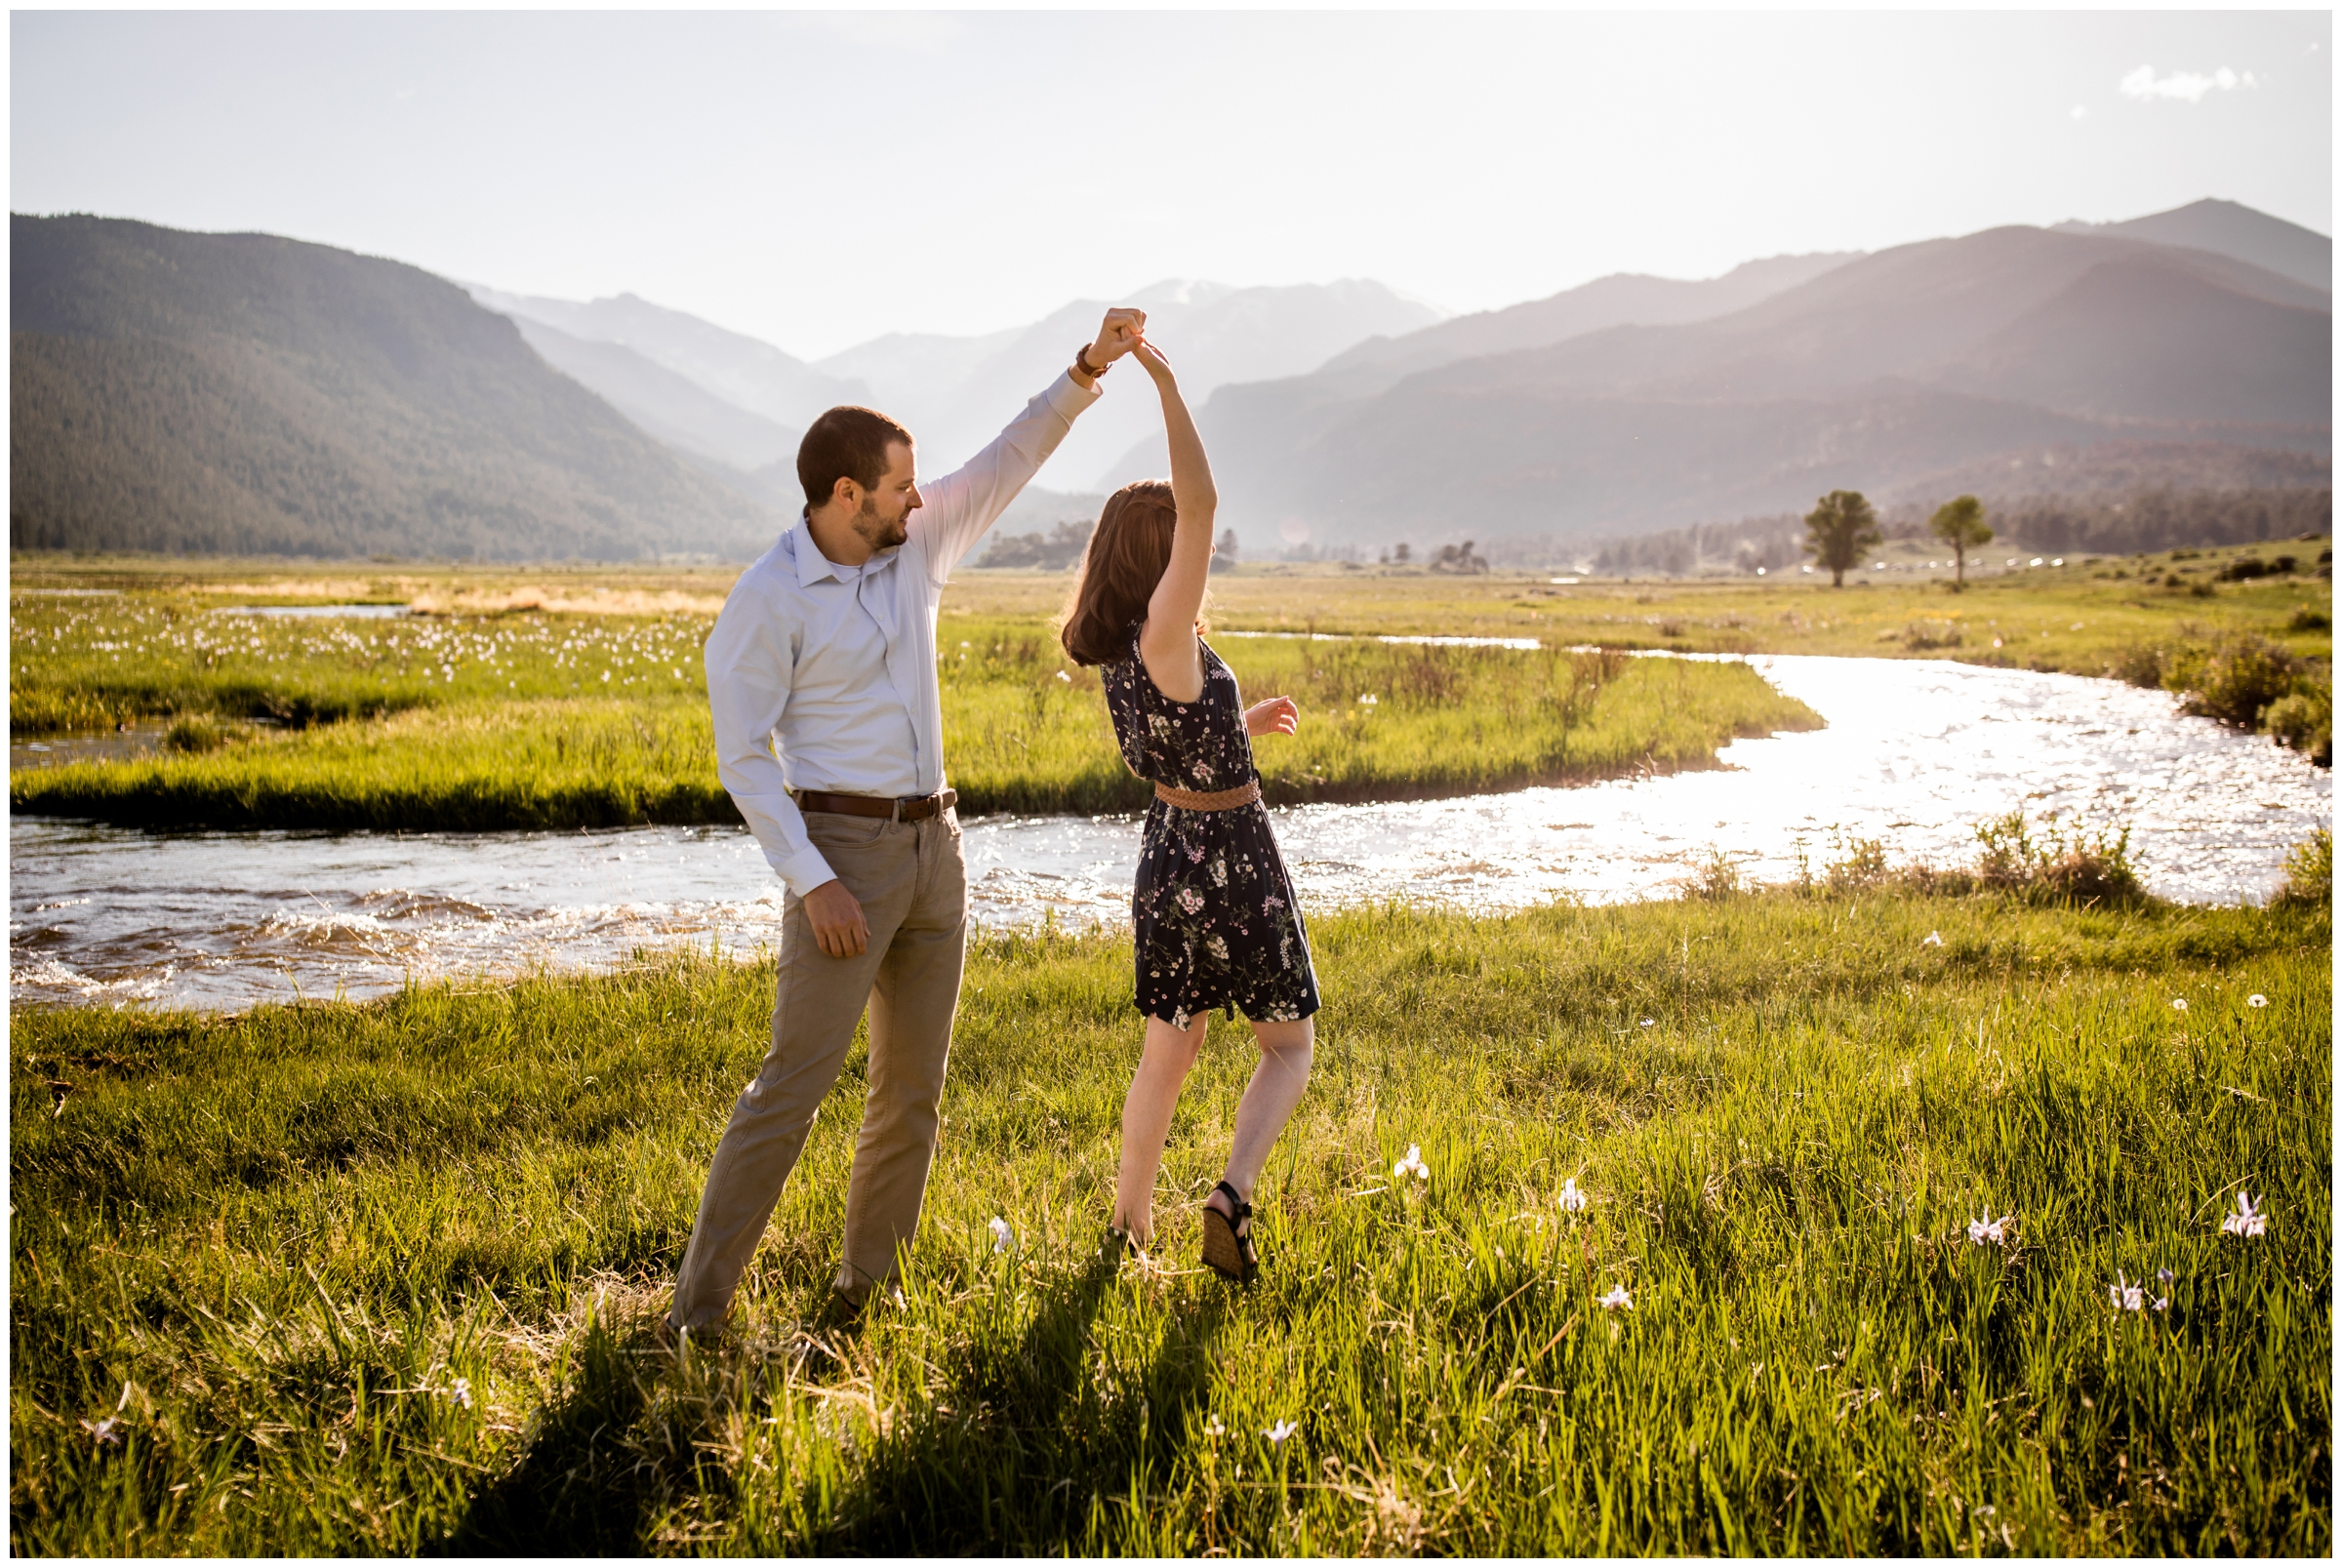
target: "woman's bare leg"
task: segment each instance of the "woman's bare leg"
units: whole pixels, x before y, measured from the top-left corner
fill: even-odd
[[[1302,1098],[1310,1073],[1313,1048],[1313,1019],[1292,1023],[1253,1023],[1262,1057],[1239,1104],[1225,1180],[1249,1202],[1269,1153]],[[1227,1197],[1216,1189],[1206,1203],[1234,1218]]]
[[[1184,1080],[1193,1065],[1206,1034],[1209,1015],[1203,1015],[1182,1030],[1159,1019],[1148,1019],[1142,1062],[1127,1093],[1122,1120],[1123,1140],[1112,1225],[1127,1231],[1133,1242],[1144,1247],[1152,1240],[1151,1202],[1168,1131]]]

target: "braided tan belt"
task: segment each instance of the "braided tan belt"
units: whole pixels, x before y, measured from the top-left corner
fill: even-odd
[[[1254,803],[1263,797],[1260,782],[1256,779],[1243,785],[1223,791],[1200,792],[1182,789],[1158,783],[1154,786],[1156,798],[1172,806],[1191,811],[1209,812],[1232,810]]]

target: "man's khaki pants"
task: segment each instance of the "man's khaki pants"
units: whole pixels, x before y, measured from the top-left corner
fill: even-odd
[[[821,1106],[838,1076],[867,998],[869,1017],[868,1094],[848,1190],[843,1256],[835,1288],[857,1303],[895,1272],[897,1252],[914,1233],[938,1129],[938,1113],[963,963],[967,893],[957,815],[949,812],[914,823],[826,813],[806,813],[807,834],[863,908],[871,935],[864,954],[840,960],[821,951],[799,895],[787,895],[771,1049],[734,1108],[715,1154],[678,1280],[669,1320],[695,1330],[722,1322]]]

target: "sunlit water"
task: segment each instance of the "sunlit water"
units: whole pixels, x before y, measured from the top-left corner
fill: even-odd
[[[1667,894],[1718,852],[1760,880],[1795,878],[1801,847],[1817,873],[1848,837],[1879,838],[1893,859],[1969,860],[1975,823],[2022,805],[2034,816],[2131,826],[2133,858],[2154,892],[2199,904],[2260,900],[2280,881],[2284,849],[2330,823],[2330,776],[2266,741],[2175,714],[2169,697],[2102,681],[1944,663],[1775,656],[1750,663],[1829,719],[1827,731],[1736,743],[1722,753],[1728,771],[1436,801],[1278,810],[1275,826],[1307,905],[1316,908],[1394,897],[1504,909],[1568,896],[1597,903]],[[413,977],[611,964],[638,949],[686,943],[741,953],[778,940],[779,887],[749,836],[735,828],[658,828],[569,834],[148,833],[22,817],[11,827],[12,1000],[237,1008],[263,999],[383,992]],[[975,915],[984,925],[1124,919],[1138,826],[1130,819],[992,819],[965,824]]]

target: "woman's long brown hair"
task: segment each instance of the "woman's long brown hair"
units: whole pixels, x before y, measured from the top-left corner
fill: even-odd
[[[1177,514],[1169,482],[1144,479],[1125,486],[1109,498],[1087,546],[1071,600],[1060,620],[1061,641],[1076,664],[1096,665],[1115,663],[1129,656],[1132,625],[1145,618],[1151,598],[1169,562]]]

